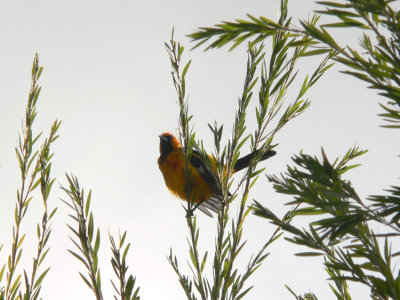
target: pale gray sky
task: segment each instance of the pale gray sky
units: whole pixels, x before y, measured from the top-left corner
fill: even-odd
[[[113,234],[126,230],[132,246],[128,258],[130,269],[136,277],[143,299],[185,299],[176,276],[166,259],[171,246],[179,258],[180,264],[187,274],[185,260],[189,259],[186,240],[187,232],[186,222],[180,202],[168,193],[157,165],[159,134],[165,131],[177,132],[178,109],[164,42],[170,38],[172,27],[175,27],[175,37],[187,47],[183,59],[193,59],[187,78],[187,90],[197,136],[211,148],[212,140],[207,125],[217,119],[220,124],[225,124],[226,136],[230,136],[230,129],[244,77],[246,53],[243,47],[229,53],[225,49],[206,52],[201,50],[187,51],[192,45],[185,36],[200,26],[211,26],[221,21],[245,17],[246,13],[277,19],[279,0],[267,1],[181,1],[4,1],[0,2],[1,73],[0,124],[0,179],[2,186],[0,217],[0,242],[5,244],[0,256],[0,261],[5,262],[10,249],[11,229],[16,191],[20,181],[14,149],[24,114],[29,85],[31,65],[35,52],[39,53],[44,70],[40,83],[42,87],[35,130],[47,132],[54,119],[62,120],[59,139],[54,146],[53,174],[57,179],[49,206],[59,208],[52,225],[51,252],[43,266],[53,266],[44,282],[42,294],[45,299],[89,299],[93,296],[77,273],[84,267],[65,250],[73,248],[66,225],[70,211],[58,198],[67,199],[57,186],[66,185],[65,172],[76,174],[84,188],[93,190],[92,205],[96,226],[100,225],[102,236],[100,260],[105,298],[110,299],[113,294],[109,280],[112,275],[107,229]],[[341,66],[332,69],[307,96],[313,103],[308,111],[290,123],[276,138],[278,155],[263,164],[271,175],[284,172],[291,156],[302,150],[306,153],[320,155],[321,145],[332,160],[356,144],[370,151],[356,162],[364,164],[347,175],[361,195],[377,194],[398,180],[396,172],[400,166],[396,157],[399,144],[396,132],[378,127],[383,122],[376,116],[380,111],[375,91],[366,89],[364,83],[339,73]],[[246,299],[294,299],[283,285],[288,285],[299,294],[312,290],[321,299],[333,299],[320,258],[295,258],[294,253],[305,249],[295,247],[282,239],[270,247],[271,254],[249,282],[254,288]],[[243,265],[275,229],[264,220],[250,215],[245,230],[245,237],[248,241],[240,259]],[[40,198],[35,198],[22,228],[29,236],[24,243],[23,264],[30,266],[36,245],[35,227],[41,212]],[[284,211],[283,203],[290,199],[276,194],[268,181],[261,176],[251,196],[281,215]],[[199,214],[200,236],[200,249],[213,251],[216,220]],[[288,11],[295,18],[305,18],[314,7],[313,1],[292,1]],[[352,284],[355,299],[361,299],[368,295],[364,288]],[[309,58],[301,64],[301,79],[316,61]],[[349,40],[354,36],[341,36]]]

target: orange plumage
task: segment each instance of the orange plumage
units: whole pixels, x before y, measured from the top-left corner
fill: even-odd
[[[184,174],[185,164],[185,157],[181,145],[174,135],[166,132],[160,136],[160,156],[158,159],[158,164],[164,178],[166,185],[171,192],[183,200],[187,201],[187,195],[185,191],[186,179]],[[202,202],[198,208],[207,215],[212,216],[209,210],[216,212],[219,210],[221,201],[223,200],[221,191],[218,191],[217,184],[215,177],[205,165],[197,151],[193,151],[192,155],[189,162],[189,170],[194,184],[191,191],[191,196],[196,203]],[[247,167],[255,153],[252,153],[237,160],[234,170],[235,172]],[[276,154],[272,149],[263,155],[262,160],[270,157]],[[215,162],[211,156],[210,161],[215,164]]]

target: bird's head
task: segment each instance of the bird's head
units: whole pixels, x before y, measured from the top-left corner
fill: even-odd
[[[167,155],[169,153],[175,149],[181,148],[181,146],[179,142],[176,137],[172,134],[168,132],[164,132],[159,136],[160,140],[160,155],[163,156]]]

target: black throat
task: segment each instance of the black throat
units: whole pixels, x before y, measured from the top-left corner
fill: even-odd
[[[169,153],[173,151],[173,148],[171,142],[162,138],[160,140],[160,160],[162,161]]]

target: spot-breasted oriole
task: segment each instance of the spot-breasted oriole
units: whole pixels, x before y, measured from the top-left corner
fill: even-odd
[[[173,134],[166,132],[160,135],[160,156],[158,159],[158,164],[164,178],[166,185],[171,192],[183,200],[187,201],[187,195],[185,191],[186,181],[184,172],[185,166],[185,157],[181,145]],[[189,164],[189,169],[193,182],[193,186],[191,191],[191,195],[196,203],[201,203],[198,207],[201,211],[211,217],[213,217],[209,210],[216,212],[220,209],[222,198],[222,193],[218,188],[217,182],[215,176],[209,168],[207,168],[199,153],[193,149]],[[233,173],[248,167],[250,162],[257,152],[253,152],[237,160],[234,168]],[[274,150],[269,150],[262,156],[261,160],[264,160],[277,154]],[[212,156],[209,156],[211,162],[215,169],[215,161]]]

